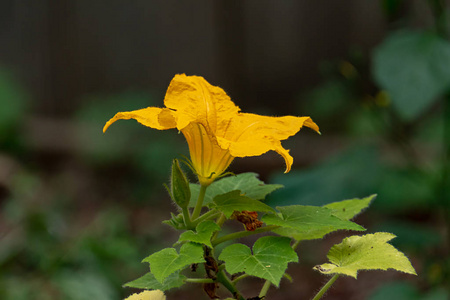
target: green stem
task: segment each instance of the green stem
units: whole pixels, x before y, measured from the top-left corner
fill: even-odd
[[[197,219],[193,220],[192,221],[193,225],[195,225],[195,226],[199,223],[205,220],[209,219],[213,219],[219,216],[220,212],[216,211],[218,210],[213,209],[198,217]]]
[[[182,211],[185,225],[187,229],[192,229],[193,227],[193,223],[192,225],[189,211],[187,207],[183,207],[185,208],[182,208]]]
[[[187,278],[183,280],[186,282],[193,283],[214,283],[214,280],[209,278]]]
[[[232,280],[232,284],[233,282],[234,284],[239,281],[250,276],[251,275],[246,274],[242,274],[244,275],[239,276]]]
[[[234,285],[230,280],[223,270],[221,270],[216,274],[217,278],[217,282],[219,282],[231,292],[235,298],[236,299],[241,300],[245,300],[240,294]]]
[[[295,250],[296,250],[296,249],[298,246],[300,242],[300,240],[295,240],[294,244],[292,245],[292,249]]]
[[[226,220],[226,218],[224,214],[222,213],[218,219],[217,218],[216,224],[220,226],[218,227],[222,227],[222,226]]]
[[[222,212],[220,216],[217,220],[216,223],[219,227],[223,227],[222,226],[226,220],[226,218],[224,214]],[[219,233],[219,231],[217,231],[212,235],[211,240],[213,242],[215,241]],[[212,243],[213,247],[215,247],[214,243],[213,245]]]
[[[264,232],[270,231],[274,229],[281,227],[276,225],[275,225],[272,225],[261,228],[259,228],[253,231],[244,231],[232,233],[218,238],[212,242],[212,246],[214,247],[222,243],[227,241],[244,237]]]
[[[339,274],[335,274],[321,289],[312,300],[319,300],[339,277]]]
[[[199,217],[201,210],[203,206],[203,203],[207,187],[208,186],[201,185],[201,186],[198,199],[192,215],[192,219],[196,219]]]
[[[259,294],[259,298],[263,299],[266,295],[271,285],[271,282],[267,280],[266,281],[263,286]]]

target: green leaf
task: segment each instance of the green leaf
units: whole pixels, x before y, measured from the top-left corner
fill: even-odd
[[[185,276],[181,275],[177,272],[173,273],[167,277],[164,281],[164,283],[160,283],[150,271],[148,273],[137,279],[127,283],[123,285],[126,287],[153,290],[160,290],[165,291],[182,286],[184,283]]]
[[[357,198],[338,202],[334,202],[323,206],[332,210],[332,214],[337,217],[343,220],[350,220],[360,213],[363,209],[367,208],[376,196],[377,195],[372,195],[362,199]]]
[[[262,217],[262,221],[269,225],[277,225],[283,227],[271,231],[281,235],[291,237],[297,240],[305,240],[318,239],[333,231],[340,230],[351,230],[364,231],[365,229],[359,225],[350,221],[341,219],[335,216],[332,209],[322,207],[295,205],[290,206],[277,207],[281,214],[269,214]]]
[[[182,269],[191,264],[197,263],[201,263],[205,261],[203,257],[203,249],[201,245],[193,243],[187,243],[182,246],[180,250],[180,254],[173,248],[167,248],[153,254],[144,259],[143,262],[147,262],[151,264],[150,265],[151,272],[155,277],[157,281],[163,284],[166,278],[173,273],[177,271]]]
[[[225,269],[231,274],[243,272],[249,275],[254,276],[268,280],[278,287],[281,279],[286,269],[289,262],[297,262],[298,258],[296,252],[290,247],[290,238],[268,236],[260,238],[256,241],[253,247],[253,253],[246,245],[240,244],[234,244],[225,248],[218,258],[225,261]]]
[[[327,263],[313,267],[324,274],[343,274],[357,278],[357,272],[360,270],[383,270],[392,269],[410,274],[417,275],[414,269],[409,261],[403,253],[399,251],[387,242],[396,236],[389,233],[380,232],[373,234],[369,234],[362,236],[353,236],[346,238],[339,244],[334,245],[330,250],[327,256],[331,263]]]
[[[213,201],[216,205],[216,208],[222,212],[228,219],[234,211],[241,211],[245,210],[249,211],[266,212],[275,212],[274,209],[258,200],[255,200],[246,196],[243,196],[239,190],[233,190],[233,191],[220,195],[216,196]]]
[[[450,88],[450,43],[437,35],[432,33],[408,31],[403,30],[392,34],[375,50],[373,60],[373,75],[375,79],[382,88],[388,91],[392,99],[393,106],[405,120],[411,121],[420,115],[421,112],[431,106],[437,98]]]
[[[211,242],[210,240],[214,232],[220,230],[220,226],[215,223],[215,222],[209,220],[199,223],[196,227],[196,233],[191,230],[185,232],[181,234],[178,241],[180,242],[183,241],[189,241],[197,243],[204,244],[212,248]]]
[[[250,173],[244,173],[234,176],[226,177],[212,183],[208,188],[205,195],[204,204],[205,205],[212,203],[214,198],[218,195],[224,194],[234,190],[239,190],[248,197],[257,200],[262,200],[270,193],[284,186],[279,184],[264,184],[264,182],[258,179],[258,174],[249,172]],[[200,187],[198,184],[191,184],[191,198],[190,207],[194,207],[198,198]]]

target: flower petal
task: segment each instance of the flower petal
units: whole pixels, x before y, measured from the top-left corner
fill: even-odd
[[[162,290],[147,290],[140,293],[135,293],[131,295],[127,298],[124,300],[165,300],[166,298]]]
[[[285,160],[286,164],[286,172],[289,172],[293,159],[288,150],[284,149],[281,144],[281,140],[284,140],[291,136],[296,134],[304,125],[310,127],[318,132],[319,128],[309,117],[296,117],[292,116],[278,117],[271,117],[252,114],[241,113],[232,120],[227,128],[224,138],[217,136],[217,140],[220,146],[224,149],[229,149],[231,155],[237,157],[258,156],[271,150],[275,151],[281,155]]]
[[[228,150],[222,149],[218,144],[216,138],[208,133],[202,124],[195,123],[191,123],[182,130],[190,149],[189,150],[192,164],[196,170],[199,180],[202,185],[208,185],[211,183],[227,169],[233,159]]]
[[[111,124],[118,120],[123,119],[123,120],[134,119],[145,126],[160,130],[171,129],[176,127],[176,122],[175,118],[172,113],[168,109],[164,109],[155,107],[150,107],[142,109],[128,112],[120,112],[118,113],[106,123],[102,131],[105,132]]]
[[[306,117],[307,119],[305,120],[303,125],[312,129],[316,131],[317,133],[321,134],[318,126],[315,122],[314,123],[310,117]]]
[[[219,87],[213,86],[206,81],[203,77],[197,76],[187,76],[184,74],[177,74],[172,80],[168,88],[164,101],[166,107],[172,109],[177,116],[177,129],[181,130],[186,127],[189,123],[193,122],[202,124],[208,132],[215,134],[217,128],[225,125],[230,118],[238,113],[240,109],[234,104],[224,90]]]

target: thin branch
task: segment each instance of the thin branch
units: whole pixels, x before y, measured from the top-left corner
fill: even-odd
[[[212,242],[213,247],[217,246],[217,245],[227,241],[244,237],[252,235],[270,231],[274,229],[281,227],[276,225],[275,225],[272,225],[261,228],[259,228],[253,231],[243,231],[229,234],[218,238]]]

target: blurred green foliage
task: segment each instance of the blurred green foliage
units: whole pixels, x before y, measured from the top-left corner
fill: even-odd
[[[406,282],[396,282],[387,284],[377,289],[369,299],[370,300],[444,300],[448,299],[448,294],[446,290],[442,288],[431,291],[427,293],[421,293],[413,284]]]
[[[0,253],[0,299],[118,299],[123,292],[120,285],[136,272],[142,272],[142,266],[138,263],[143,255],[142,249],[129,229],[127,216],[120,207],[111,206],[96,215],[87,227],[82,228],[75,218],[83,215],[73,213],[77,205],[73,202],[62,203],[55,199],[39,199],[36,195],[42,188],[43,183],[37,176],[29,173],[18,173],[14,178],[10,196],[3,205],[2,214],[5,218]]]
[[[170,134],[162,134],[156,130],[152,130],[139,124],[136,127],[136,120],[122,121],[115,124],[103,135],[101,130],[107,121],[118,112],[139,109],[151,106],[158,106],[162,104],[163,95],[158,93],[128,92],[111,95],[91,95],[81,100],[86,104],[78,110],[75,119],[78,125],[81,141],[79,150],[84,159],[96,165],[106,165],[125,161],[149,176],[155,178],[169,175],[167,170],[171,160],[175,157],[187,154],[187,147],[184,147],[183,138],[177,138],[175,130]]]
[[[382,44],[378,46],[373,55],[373,74],[375,80],[381,88],[388,91],[392,100],[393,107],[400,116],[407,121],[413,121],[421,114],[427,111],[429,107],[440,98],[447,91],[450,83],[450,42],[436,34],[431,32],[403,31],[391,33]]]
[[[440,28],[418,31],[403,28],[392,32],[366,57],[359,52],[351,51],[347,60],[327,62],[321,70],[324,76],[323,82],[301,98],[307,99],[300,111],[307,111],[320,126],[324,139],[328,134],[351,138],[350,146],[334,156],[306,169],[272,176],[271,182],[282,184],[287,188],[272,193],[269,205],[306,204],[321,205],[342,199],[358,197],[372,193],[379,194],[366,214],[370,230],[391,232],[398,236],[393,243],[401,249],[408,249],[410,255],[416,255],[421,269],[419,273],[420,291],[411,284],[396,283],[380,287],[370,299],[448,299],[450,293],[443,288],[450,285],[450,266],[448,229],[450,214],[449,150],[450,86],[450,46],[448,32]],[[382,1],[386,13],[391,21],[397,22],[403,1]],[[437,1],[428,1],[438,19],[449,13],[436,5]]]
[[[298,111],[306,112],[320,125],[323,138],[332,133],[353,140],[348,149],[305,170],[295,170],[288,174],[272,176],[271,182],[287,187],[274,192],[267,203],[273,206],[295,204],[320,205],[375,193],[379,196],[365,215],[371,231],[390,231],[399,237],[392,242],[399,248],[406,249],[418,266],[419,276],[416,282],[395,282],[376,288],[369,300],[418,299],[433,300],[448,299],[449,293],[443,287],[450,285],[450,259],[448,255],[448,220],[450,184],[444,175],[450,165],[444,159],[449,150],[449,129],[450,53],[448,38],[443,32],[450,32],[450,10],[435,10],[436,28],[417,31],[406,29],[402,8],[406,2],[401,0],[381,0],[382,7],[392,27],[402,27],[388,35],[369,57],[355,47],[345,60],[322,63],[323,83],[302,97],[307,99]],[[131,91],[110,95],[100,94],[88,95],[80,101],[84,103],[73,117],[78,145],[76,151],[77,163],[86,166],[89,171],[80,175],[100,186],[98,194],[90,195],[91,190],[84,191],[85,201],[73,193],[77,182],[56,180],[60,174],[35,169],[22,154],[33,150],[25,148],[23,125],[30,112],[29,95],[8,71],[2,68],[0,72],[0,158],[6,157],[16,166],[6,179],[0,177],[0,299],[119,299],[130,292],[122,289],[121,285],[147,271],[147,266],[137,263],[165,240],[162,232],[135,231],[131,225],[136,204],[140,211],[152,211],[159,202],[161,183],[168,179],[172,158],[187,154],[187,146],[177,133],[167,134],[138,125],[133,121],[122,121],[115,124],[104,135],[101,130],[106,121],[117,112],[161,105],[164,92],[141,92]],[[91,207],[90,199],[99,202]]]
[[[86,104],[78,110],[75,116],[76,127],[78,131],[77,135],[80,141],[77,153],[81,159],[94,168],[115,173],[121,171],[128,170],[127,190],[133,193],[134,199],[144,199],[151,195],[154,188],[160,188],[165,180],[169,180],[170,164],[173,158],[187,155],[188,149],[184,142],[184,138],[174,130],[167,132],[162,132],[148,128],[132,120],[120,121],[109,128],[107,132],[102,133],[102,129],[106,122],[118,112],[144,108],[150,106],[158,106],[162,104],[163,94],[156,92],[143,92],[130,91],[111,95],[102,95],[96,94],[85,97],[82,102]],[[110,170],[113,165],[115,170]]]
[[[157,133],[147,128],[128,122],[120,122],[110,129],[114,134],[102,134],[102,128],[106,121],[116,113],[126,108],[137,109],[161,102],[162,94],[143,92],[126,92],[113,95],[90,95],[81,100],[84,104],[72,118],[76,134],[72,138],[75,142],[74,156],[77,168],[55,156],[43,165],[28,146],[33,144],[26,140],[25,125],[30,108],[26,92],[7,71],[1,69],[0,74],[0,143],[0,162],[2,170],[0,177],[0,299],[75,299],[120,299],[131,292],[122,288],[123,283],[146,271],[146,266],[139,263],[153,247],[158,249],[164,242],[163,231],[149,228],[136,231],[132,224],[135,217],[135,205],[139,205],[139,210],[150,210],[162,200],[159,195],[163,190],[162,183],[169,178],[170,164],[172,158],[188,151],[183,139],[175,132],[171,135]],[[147,218],[146,227],[154,221]]]
[[[0,142],[0,146],[5,149],[12,151],[18,151],[19,145],[21,141],[21,137],[17,134],[19,131],[26,117],[29,100],[29,96],[9,70],[0,66]]]
[[[273,206],[278,205],[291,205],[295,204],[310,205],[323,205],[341,200],[354,198],[376,193],[375,186],[379,182],[383,172],[376,150],[368,146],[364,147],[354,147],[350,150],[313,167],[307,170],[298,171],[294,170],[287,174],[280,174],[274,175],[270,181],[283,184],[284,188],[274,192],[269,198],[267,203]]]

